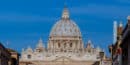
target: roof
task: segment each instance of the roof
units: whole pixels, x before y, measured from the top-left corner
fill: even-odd
[[[12,49],[8,48],[7,49],[11,54],[11,52],[16,53],[19,55],[21,55],[16,51]]]

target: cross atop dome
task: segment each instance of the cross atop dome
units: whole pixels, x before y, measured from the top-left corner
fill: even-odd
[[[62,19],[69,19],[69,12],[67,6],[64,6],[64,9],[62,15]]]

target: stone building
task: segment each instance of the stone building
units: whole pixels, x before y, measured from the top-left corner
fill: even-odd
[[[102,52],[103,51],[99,48],[101,47],[94,47],[90,39],[88,42],[85,48],[84,45],[81,34],[80,30],[76,23],[72,20],[70,18],[68,9],[65,7],[63,11],[61,19],[54,24],[50,33],[49,39],[47,44],[48,44],[46,49],[44,45],[43,46],[43,42],[41,38],[40,39],[35,49],[34,50],[30,47],[29,47],[26,49],[22,49],[20,61],[20,65],[97,65],[101,60],[100,52]],[[104,59],[106,58],[104,54]]]
[[[0,43],[0,65],[9,65],[9,63],[11,55],[7,49]]]
[[[7,49],[10,53],[11,55],[10,60],[10,64],[8,65],[19,65],[19,58],[20,54],[16,51],[12,49],[8,48]]]

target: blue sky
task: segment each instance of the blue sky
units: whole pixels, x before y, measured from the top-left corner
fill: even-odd
[[[20,52],[22,48],[27,48],[28,46],[32,46],[34,49],[40,37],[42,37],[43,40],[45,45],[47,44],[49,34],[53,25],[60,19],[63,8],[65,3],[64,0],[0,0],[0,42],[6,46],[7,47],[12,48]],[[87,40],[91,39],[93,43],[95,46],[99,46],[102,48],[104,48],[108,55],[108,45],[112,43],[112,33],[113,21],[116,20],[119,22],[122,21],[124,25],[126,24],[127,20],[127,16],[130,15],[130,0],[66,0],[66,4],[69,9],[71,19],[75,21],[80,28],[80,29],[82,33],[83,39],[86,45]],[[9,45],[6,44],[7,40],[9,43]]]

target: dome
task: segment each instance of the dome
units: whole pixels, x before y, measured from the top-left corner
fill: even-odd
[[[67,8],[64,8],[61,20],[60,20],[57,22],[56,23],[53,27],[51,31],[50,36],[76,36],[81,37],[81,33],[78,26],[77,27],[76,23],[69,18],[69,13]]]
[[[40,38],[38,42],[37,48],[43,48],[44,47],[43,44],[42,38]]]
[[[32,48],[29,46],[28,47],[26,50],[28,52],[33,52]]]

